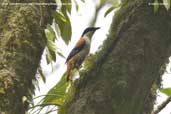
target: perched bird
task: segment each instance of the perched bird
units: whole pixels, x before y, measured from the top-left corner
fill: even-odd
[[[88,54],[90,50],[91,38],[95,31],[99,29],[101,27],[89,27],[87,28],[86,28],[82,34],[80,39],[78,41],[75,46],[70,53],[67,58],[65,63],[67,63],[67,81],[70,80],[72,80],[72,70],[76,68],[77,69],[79,69],[80,65],[81,65]]]

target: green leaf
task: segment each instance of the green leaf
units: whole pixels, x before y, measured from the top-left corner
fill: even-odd
[[[166,9],[169,10],[170,6],[170,0],[163,0],[163,3]]]
[[[154,12],[155,14],[157,12],[159,8],[159,4],[158,0],[154,0],[154,5],[153,7],[154,9],[153,8]]]
[[[43,72],[41,67],[39,65],[38,71],[44,83],[46,83],[46,78]]]
[[[168,11],[170,8],[171,4],[171,0],[167,0],[168,2]]]
[[[55,32],[51,25],[49,24],[48,23],[47,28],[49,31],[51,35],[51,39],[49,40],[55,41]]]
[[[105,17],[112,11],[116,8],[113,6],[112,6],[105,12],[104,17]]]
[[[63,14],[56,11],[51,11],[51,14],[54,19],[58,21],[60,20],[60,21],[65,23],[67,21],[65,16]]]
[[[57,54],[63,58],[65,58],[63,54],[61,52],[57,51]]]
[[[47,29],[45,29],[45,33],[47,40],[47,46],[46,53],[47,51],[46,56],[47,64],[52,63],[52,61],[56,61],[56,55],[57,47],[56,47],[54,42],[55,40],[54,41],[55,37],[55,34],[53,30],[54,29],[50,27],[52,26],[47,26]]]
[[[84,3],[85,3],[85,0],[80,0]]]
[[[51,12],[53,17],[54,17],[55,21],[58,26],[56,26],[56,29],[59,29],[56,31],[60,31],[60,33],[59,33],[65,42],[67,44],[68,44],[72,33],[70,20],[67,14],[63,14],[55,11],[53,11]]]
[[[47,41],[47,46],[50,51],[56,52],[57,48],[54,42],[50,40]]]
[[[56,61],[56,56],[55,52],[50,50],[47,48],[46,51],[47,52],[46,56],[47,64],[52,63],[54,61]]]
[[[114,7],[116,7],[120,6],[120,4],[118,0],[114,0],[112,3]]]
[[[62,6],[62,11],[65,15],[67,11],[70,13],[71,13],[71,0],[62,0],[63,5]]]
[[[106,0],[100,0],[100,4],[103,5],[106,3]]]
[[[71,25],[69,18],[68,17],[66,22],[63,22],[59,20],[55,20],[59,27],[61,33],[61,37],[62,37],[66,44],[68,44],[72,34]]]
[[[61,32],[59,27],[57,23],[55,23],[55,30],[56,30],[58,35],[61,36]]]
[[[79,9],[79,6],[76,0],[75,3],[76,11],[80,10]]]
[[[46,96],[44,99],[43,104],[52,104],[50,103],[55,104],[59,106],[63,105],[64,101],[65,103],[66,94],[66,90],[69,84],[70,83],[66,81],[66,77],[67,73],[64,73],[64,74],[61,79],[48,93],[49,94],[53,94],[53,96]]]
[[[115,0],[113,1],[112,2],[112,6],[105,12],[104,17],[105,17],[112,11],[116,8],[120,7],[121,3],[120,5],[119,1]],[[106,0],[101,0],[101,1],[102,6],[105,2],[106,4]]]
[[[61,4],[61,0],[55,0],[57,5],[60,4]]]
[[[45,33],[46,37],[47,40],[54,41],[55,37],[55,34],[48,29],[45,29]]]
[[[46,58],[47,64],[51,63],[52,62],[52,58],[48,49],[46,49]]]
[[[161,92],[167,95],[167,96],[171,96],[171,88],[161,88],[159,89],[160,91]]]

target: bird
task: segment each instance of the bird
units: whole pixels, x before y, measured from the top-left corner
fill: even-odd
[[[77,42],[76,44],[69,54],[67,58],[65,63],[67,64],[67,71],[66,69],[67,75],[67,81],[71,80],[72,82],[72,70],[77,69],[78,71],[80,67],[83,62],[88,54],[89,54],[91,42],[91,39],[96,30],[100,29],[100,27],[89,27],[85,29],[82,34],[80,38]]]

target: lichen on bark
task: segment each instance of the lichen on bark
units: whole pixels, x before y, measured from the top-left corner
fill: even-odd
[[[1,5],[4,3],[14,3],[21,2],[20,0],[5,0],[1,2],[0,9],[0,18],[1,16],[0,23],[1,27],[0,28],[0,62],[0,112],[7,114],[24,114],[25,108],[22,101],[22,97],[25,96],[30,100],[34,91],[34,85],[33,81],[36,79],[35,76],[41,57],[43,51],[46,43],[45,38],[44,30],[47,23],[50,23],[52,19],[50,15],[50,10],[55,9],[48,6],[38,6],[30,5],[32,6],[10,5]],[[45,0],[42,0],[38,2],[45,2]],[[53,0],[49,0],[48,2],[54,2]],[[21,1],[24,3],[29,1]],[[31,2],[37,2],[33,0]]]

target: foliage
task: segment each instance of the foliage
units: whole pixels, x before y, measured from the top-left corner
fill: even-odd
[[[69,84],[70,83],[66,81],[66,73],[64,73],[64,74],[59,82],[49,91],[47,95],[50,95],[48,94],[52,95],[53,93],[53,96],[46,96],[44,99],[43,103],[41,104],[56,104],[58,106],[64,105],[62,104],[65,102],[66,94],[67,91],[66,91]]]
[[[47,40],[46,38],[47,43],[46,54],[46,59],[48,64],[56,61],[56,54],[57,54],[62,57],[64,57],[60,51],[55,45],[55,39],[58,39],[55,37],[57,37],[55,33],[54,29],[56,29],[56,30],[58,33],[59,34],[58,37],[62,37],[62,38],[65,42],[67,45],[69,41],[72,33],[71,30],[72,32],[71,28],[71,24],[67,13],[71,14],[71,0],[67,0],[59,1],[61,0],[56,0],[56,1],[57,4],[61,3],[62,5],[63,6],[59,7],[57,11],[51,11],[51,14],[55,21],[54,23],[55,27],[56,28],[51,28],[53,27],[51,25],[47,25],[47,28],[45,29],[45,33]]]
[[[38,72],[44,83],[46,82],[46,78],[43,72],[41,67],[39,65],[38,70]],[[39,87],[39,86],[38,85],[38,87]]]
[[[56,56],[55,51],[56,53],[56,47],[54,43],[55,39],[55,34],[53,30],[49,24],[47,27],[47,29],[45,29],[45,32],[47,44],[46,53],[47,51],[46,57],[48,65],[50,63],[52,63],[52,61],[56,61]]]
[[[62,6],[57,12],[56,15],[51,15],[54,16],[55,22],[60,26],[58,26],[61,32],[61,34],[60,34],[63,39],[64,40],[66,44],[68,44],[71,37],[72,32],[71,31],[71,25],[70,20],[67,13],[69,13],[70,15],[71,11],[71,0],[62,0],[63,5]],[[59,15],[59,14],[63,15],[66,21],[62,21],[59,17],[60,16],[56,16]]]
[[[31,108],[30,106],[29,113],[30,114],[35,114],[36,111],[36,114],[39,114],[45,107],[50,106],[54,106],[56,107],[57,105],[59,110],[60,108],[64,103],[67,97],[68,93],[70,93],[70,82],[67,82],[66,79],[67,73],[64,73],[64,74],[59,82],[52,88],[49,91],[46,95],[42,95],[35,98],[36,99],[40,97],[44,97],[43,99],[39,101],[40,102],[35,105],[31,104],[32,106]],[[51,109],[47,112],[45,113],[47,114],[53,111],[57,111],[56,109],[54,110],[53,108]]]
[[[46,58],[47,64],[51,64],[54,62],[56,62],[56,57],[57,55],[63,57],[64,57],[60,51],[55,44],[55,40],[56,41],[58,37],[61,37],[66,44],[68,44],[71,37],[72,32],[71,25],[69,17],[69,15],[71,12],[71,0],[56,0],[57,6],[58,6],[58,10],[54,11],[51,11],[51,14],[54,20],[53,24],[52,25],[48,24],[45,30],[44,30],[46,38],[46,46],[45,50],[46,54]],[[30,105],[32,105],[33,106],[29,108],[29,113],[37,114],[40,113],[43,108],[47,106],[52,106],[54,105],[59,107],[59,106],[63,105],[64,102],[67,94],[66,93],[67,87],[69,86],[69,82],[66,82],[66,74],[64,74],[61,79],[48,93],[49,94],[38,96],[37,98],[46,96],[35,105],[30,103]],[[38,68],[38,72],[44,82],[46,82],[46,79],[40,66]],[[55,109],[53,109],[46,113],[48,113],[54,110]],[[61,6],[58,4],[62,4]]]
[[[55,40],[57,40],[57,37],[61,37],[67,45],[69,41],[72,33],[71,32],[71,25],[67,12],[71,13],[71,1],[69,0],[62,1],[58,0],[56,0],[57,4],[61,3],[62,4],[63,4],[61,8],[57,8],[59,9],[56,11],[51,11],[51,14],[55,21],[54,23],[55,27],[51,27],[53,26],[48,24],[45,30],[46,40],[46,58],[47,64],[51,64],[51,66],[53,62],[56,62],[56,55],[63,57],[64,57],[60,51],[55,44]],[[39,75],[40,75],[44,82],[46,81],[45,77],[42,71],[41,67],[39,67],[38,70]],[[55,30],[58,34],[58,36],[55,34]]]
[[[167,10],[171,9],[170,8],[170,3],[171,1],[169,0],[163,0],[164,5]]]
[[[115,9],[120,7],[120,3],[117,1],[113,1],[112,6],[105,12],[104,17],[105,17],[111,12]],[[103,1],[102,0],[102,2],[103,2]]]
[[[160,88],[160,90],[159,88],[160,92],[168,96],[171,96],[171,88]]]
[[[155,0],[154,3],[155,4],[153,8],[155,9],[153,9],[154,11],[155,14],[158,10],[159,8],[159,5],[158,0]]]
[[[57,26],[56,26],[58,30],[55,31],[60,31],[59,35],[62,37],[66,44],[68,44],[72,33],[71,30],[71,26],[69,18],[67,15],[67,14],[60,12],[54,11],[53,10],[52,15],[55,20],[55,24],[59,25]]]
[[[153,10],[155,14],[157,11],[158,11],[160,3],[159,0],[154,0],[153,6],[154,4]],[[167,11],[170,9],[171,2],[170,4],[171,1],[169,0],[163,0],[163,2],[162,0],[163,4]]]

